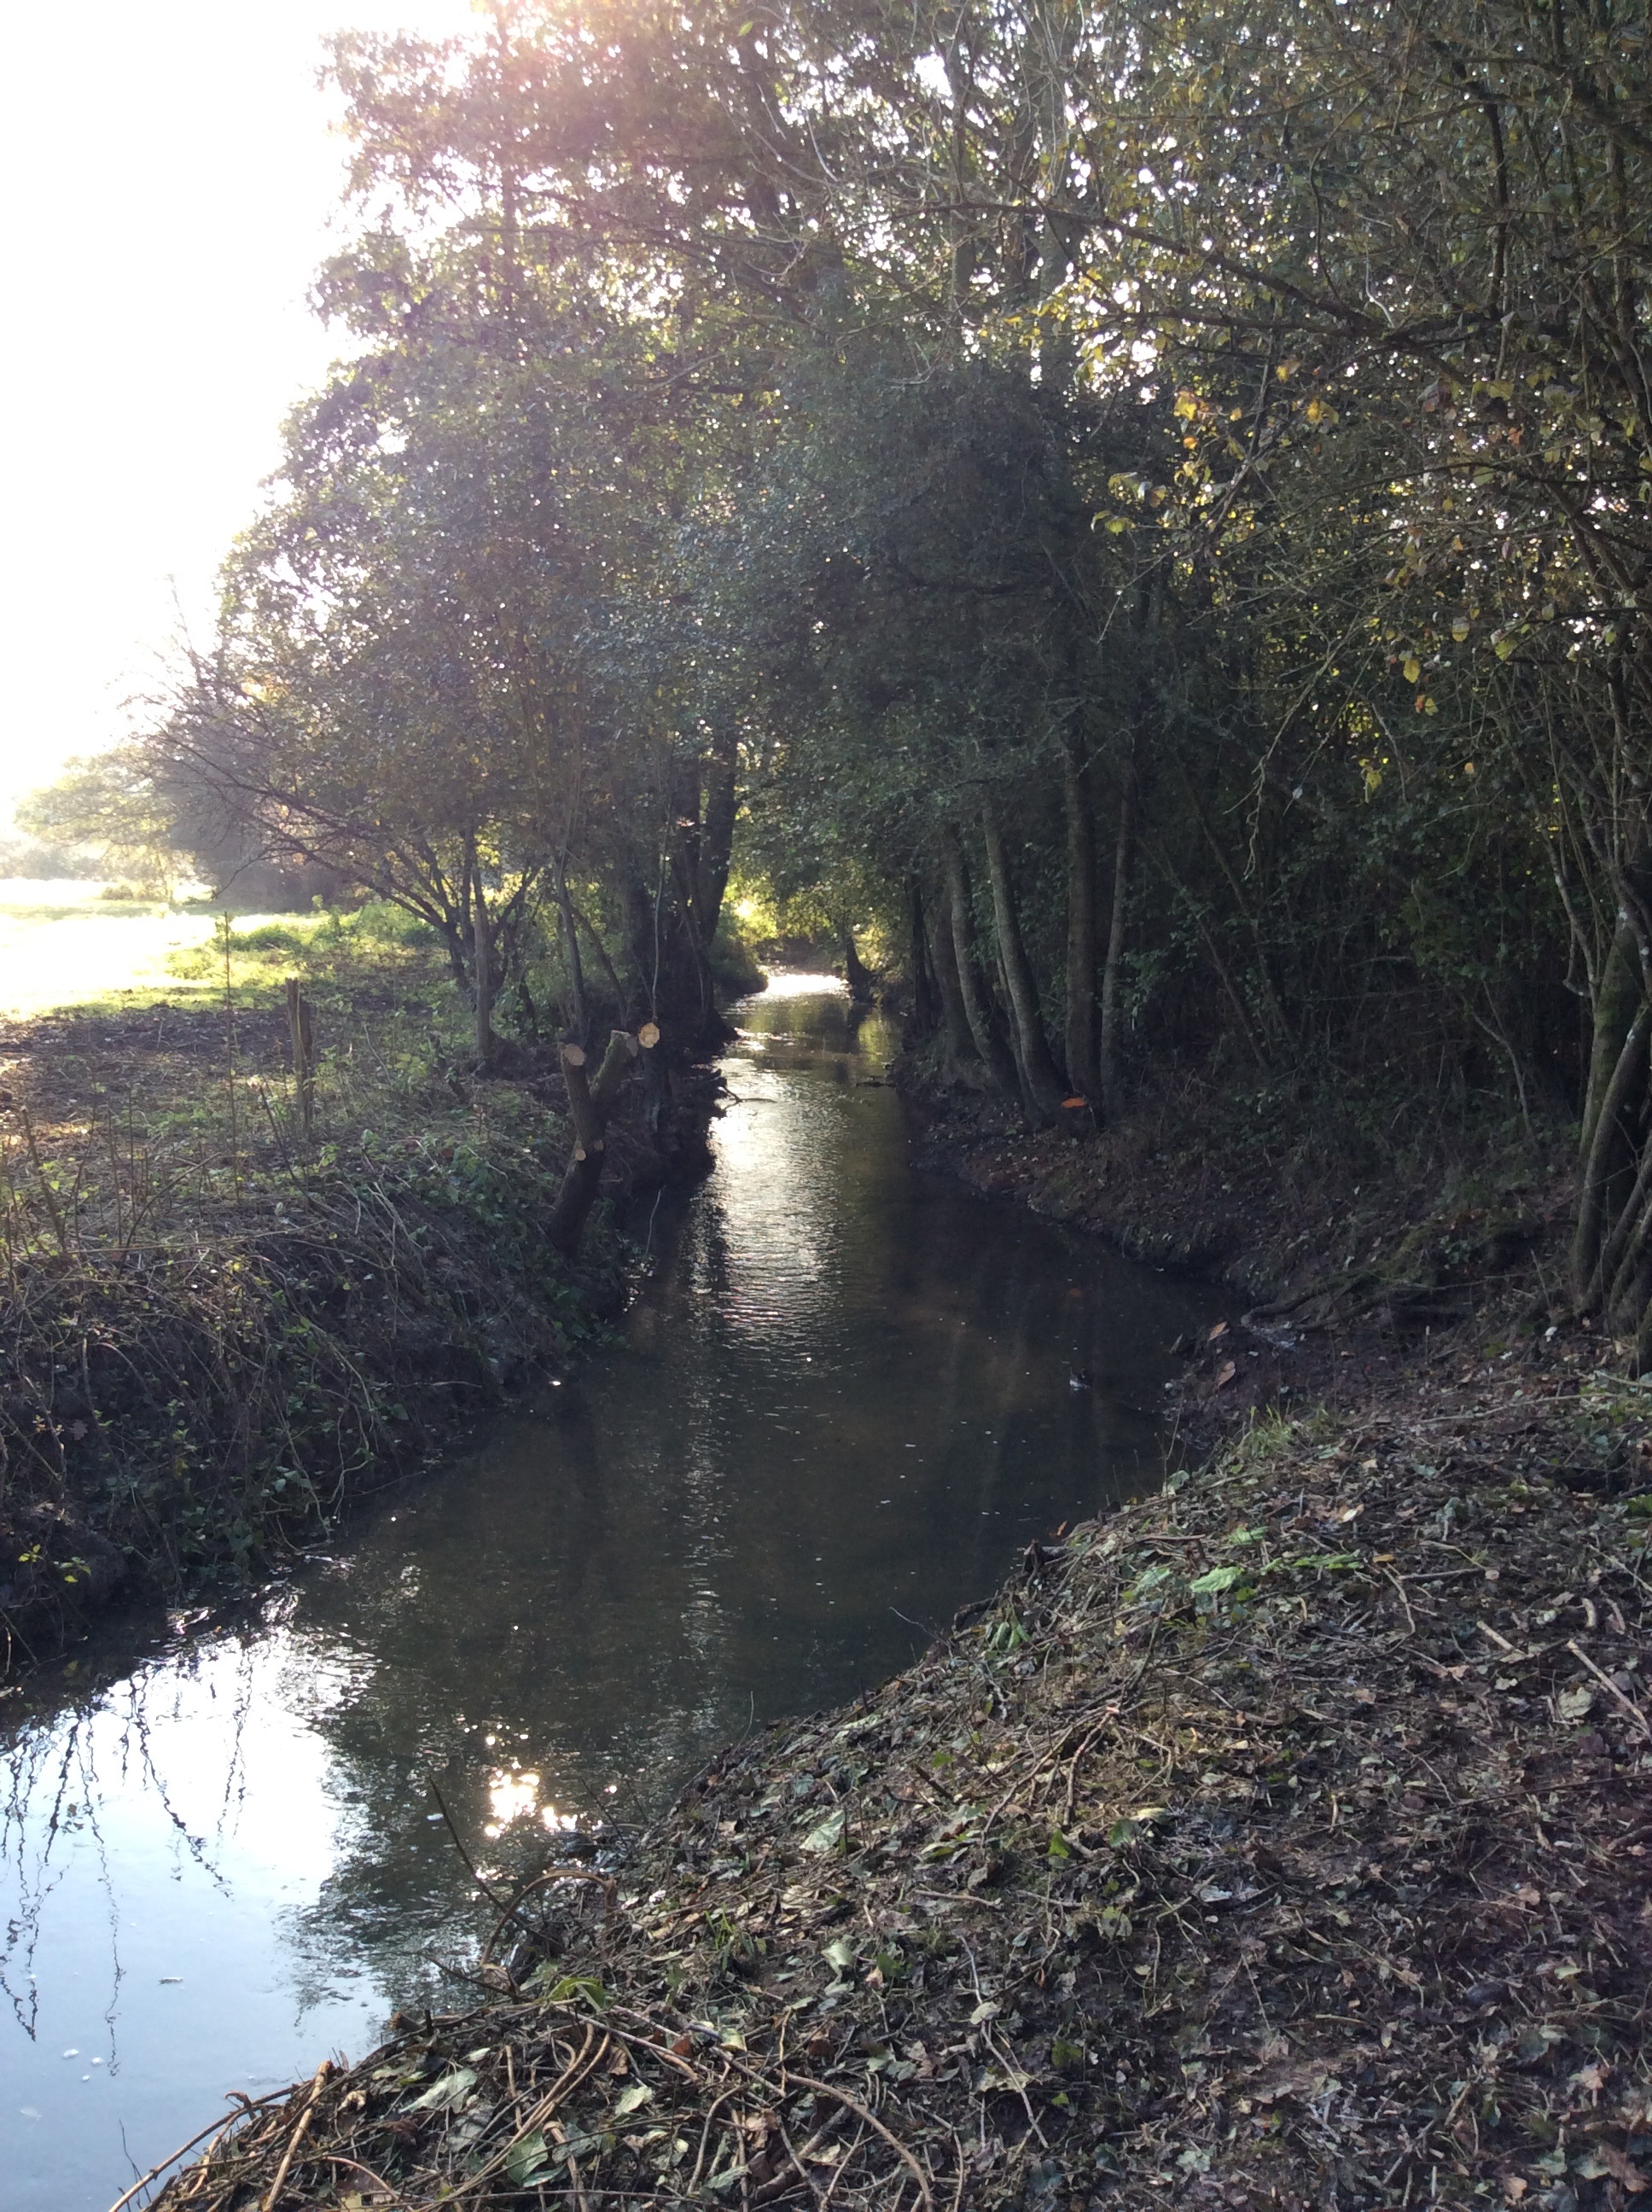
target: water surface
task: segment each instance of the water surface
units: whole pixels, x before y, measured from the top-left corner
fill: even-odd
[[[3,2212],[96,2212],[240,2091],[256,2095],[377,2039],[391,2005],[452,1996],[442,1963],[469,1959],[488,1923],[432,1796],[431,1776],[486,1871],[538,1864],[568,1828],[644,1820],[717,1747],[768,1717],[829,1705],[900,1668],[960,1604],[988,1593],[1024,1544],[1153,1480],[1166,1345],[1207,1307],[1200,1294],[909,1169],[899,1101],[881,1078],[894,1036],[829,988],[787,982],[742,1006],[709,1182],[639,1219],[653,1272],[618,1342],[439,1473],[414,1483],[275,1598],[157,1651],[84,1657],[12,1700],[9,1795],[0,1814],[0,2198]]]

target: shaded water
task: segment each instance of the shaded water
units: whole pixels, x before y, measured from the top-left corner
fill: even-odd
[[[830,1705],[901,1668],[959,1604],[990,1591],[1024,1543],[1152,1480],[1167,1343],[1206,1309],[1200,1294],[908,1169],[898,1100],[878,1079],[894,1036],[818,983],[745,1001],[709,1182],[639,1223],[656,1263],[619,1344],[500,1427],[465,1461],[410,1486],[367,1526],[245,1620],[145,1656],[107,1655],[84,1691],[64,1668],[14,1700],[0,1826],[0,2212],[95,2212],[240,2090],[256,2095],[377,2039],[390,2005],[442,1994],[441,1960],[464,1958],[487,1926],[430,1795],[429,1771],[487,1867],[531,1865],[568,1825],[644,1819],[717,1747],[764,1718]]]

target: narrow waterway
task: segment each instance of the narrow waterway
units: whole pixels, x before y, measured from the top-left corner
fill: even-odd
[[[500,1426],[476,1452],[415,1484],[246,1618],[139,1652],[106,1645],[2,1705],[9,1777],[0,1820],[0,2200],[2,2212],[96,2212],[239,2093],[256,2096],[378,2038],[391,2005],[452,1998],[443,1966],[471,1959],[489,1923],[432,1796],[431,1777],[483,1865],[509,1875],[586,1830],[645,1820],[715,1747],[769,1717],[825,1706],[897,1670],[960,1604],[988,1593],[1026,1542],[1154,1480],[1168,1343],[1208,1310],[1202,1295],[910,1170],[899,1101],[880,1079],[894,1036],[822,982],[790,978],[738,1008],[714,1174],[695,1194],[641,1219],[653,1272],[616,1346]]]

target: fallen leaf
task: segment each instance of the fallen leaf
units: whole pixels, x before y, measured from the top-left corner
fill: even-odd
[[[1608,2175],[1618,2181],[1631,2194],[1640,2194],[1647,2186],[1646,2177],[1628,2156],[1612,2144],[1603,2141],[1594,2146],[1594,2158]]]
[[[467,2066],[462,2066],[446,2072],[407,2108],[411,2112],[452,2110],[462,2103],[477,2080],[476,2069]]]
[[[847,1814],[841,1807],[809,1831],[802,1838],[801,1849],[814,1854],[823,1854],[839,1848],[844,1840]]]

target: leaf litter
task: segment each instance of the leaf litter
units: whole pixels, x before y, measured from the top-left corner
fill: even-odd
[[[161,2190],[164,2212],[573,2204],[580,2212],[647,2203],[954,2212],[960,2208],[1511,2206],[1625,2206],[1652,2182],[1652,2075],[1645,2050],[1652,1932],[1652,1698],[1646,1632],[1652,1391],[1604,1373],[1491,1380],[1418,1378],[1379,1413],[1259,1420],[1197,1474],[1027,1557],[996,1601],[877,1693],[838,1713],[777,1727],[721,1756],[598,1882],[550,1869],[501,1917],[474,2009],[408,2022],[376,2052],[240,2116]]]

